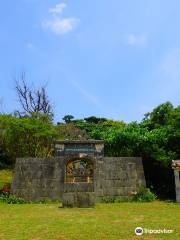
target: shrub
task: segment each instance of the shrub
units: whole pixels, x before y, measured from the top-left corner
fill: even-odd
[[[10,194],[10,192],[1,191],[0,194],[0,203],[3,202],[1,203],[14,204],[43,204],[54,203],[58,203],[61,201],[57,200],[45,199],[33,201],[29,201],[22,198],[17,197],[14,195]]]
[[[101,200],[102,203],[115,203],[115,198],[113,197],[103,197]]]
[[[103,197],[101,200],[102,203],[117,203],[126,202],[130,202],[131,200],[131,198],[129,197],[120,197],[114,196],[112,197]]]
[[[0,195],[0,202],[11,204],[22,204],[29,203],[29,202],[21,198],[17,198],[16,196],[9,194],[9,192],[1,192]]]
[[[152,192],[151,192],[149,188],[140,188],[138,192],[136,192],[138,193],[134,195],[132,199],[133,201],[142,202],[149,202],[153,201],[158,197]]]

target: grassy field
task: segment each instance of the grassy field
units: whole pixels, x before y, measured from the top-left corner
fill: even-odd
[[[64,209],[59,207],[59,204],[30,204],[16,205],[0,204],[0,239],[3,240],[71,240],[108,240],[131,239],[180,239],[180,204],[156,201],[151,203],[126,203],[104,204],[97,204],[94,209]],[[168,234],[145,234],[141,236],[135,236],[134,229],[138,226],[150,229],[172,229],[174,233]]]
[[[170,202],[156,201],[151,203],[125,203],[103,204],[97,204],[94,209],[67,209],[59,208],[60,204],[33,204],[11,205],[0,203],[0,240],[72,240],[103,240],[136,239],[180,239],[180,204]],[[141,236],[136,236],[133,230],[137,227],[152,229],[172,229],[174,233],[168,234],[145,234]],[[5,183],[11,183],[12,179],[12,170],[0,170],[0,188]]]

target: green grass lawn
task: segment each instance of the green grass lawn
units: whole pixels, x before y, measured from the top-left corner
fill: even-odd
[[[0,240],[72,240],[108,240],[131,239],[180,239],[180,204],[170,202],[156,201],[151,203],[125,203],[103,204],[96,204],[95,209],[67,209],[59,208],[60,204],[55,203],[49,204],[37,204],[9,205],[4,203],[0,203]],[[137,227],[152,229],[173,229],[173,234],[145,234],[141,236],[136,236],[133,230]],[[11,183],[12,179],[12,170],[0,170],[0,188],[5,183]]]
[[[132,239],[180,239],[180,204],[156,201],[151,203],[125,203],[103,204],[97,204],[94,209],[80,209],[76,208],[72,209],[67,209],[59,208],[59,204],[55,203],[49,204],[34,204],[10,205],[3,203],[0,204],[0,239],[3,240],[54,240],[107,240]],[[145,234],[141,236],[135,236],[134,229],[138,226],[151,229],[173,229],[173,234]]]

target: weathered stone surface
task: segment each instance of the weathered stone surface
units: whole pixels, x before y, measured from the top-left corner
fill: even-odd
[[[174,169],[175,184],[176,196],[176,202],[180,202],[180,169],[176,170],[178,169]]]
[[[92,183],[87,183],[82,182],[78,183],[64,183],[64,192],[93,192],[94,190],[94,184]]]
[[[40,158],[36,159],[32,158],[26,159],[17,159],[16,162],[15,171],[11,189],[12,193],[17,196],[22,197],[28,200],[38,200],[47,198],[52,199],[60,199],[62,195],[63,191],[64,172],[63,169],[64,168],[63,159],[59,158]]]
[[[63,193],[62,198],[62,206],[65,207],[72,207],[85,208],[94,207],[95,205],[95,196],[94,192],[72,192],[70,193]]]
[[[97,201],[103,197],[108,197],[117,196],[121,197],[130,196],[133,192],[137,191],[140,186],[145,186],[145,181],[143,167],[141,158],[131,157],[104,157],[103,141],[73,141],[64,141],[66,142],[59,141],[56,145],[56,152],[59,157],[43,158],[37,158],[17,159],[16,163],[14,176],[11,190],[14,195],[30,200],[51,199],[61,199],[68,204],[77,206],[86,204],[83,202],[87,201],[89,205],[93,205],[94,197]],[[86,159],[86,158],[91,160],[94,166],[93,179],[93,183],[66,183],[66,166],[69,161],[75,159]]]
[[[72,192],[70,193],[63,193],[62,196],[62,207],[77,207],[77,203],[75,194]]]
[[[95,203],[95,200],[94,187],[93,183],[87,183],[82,182],[78,183],[64,183],[64,192],[62,196],[62,206],[65,207],[76,207],[83,208],[94,207]]]
[[[142,161],[142,159],[138,157],[104,157],[103,165],[101,171],[99,170],[98,175],[99,173],[99,179],[95,189],[97,189],[97,196],[100,197],[105,196],[103,197],[122,196],[131,196],[133,192],[138,191],[139,187],[146,186],[143,168]],[[100,188],[103,191],[99,191]]]

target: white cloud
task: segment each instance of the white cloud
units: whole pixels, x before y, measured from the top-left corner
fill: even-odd
[[[147,44],[147,36],[145,35],[141,35],[129,34],[127,37],[127,44],[131,46],[145,47]]]
[[[58,4],[54,7],[49,9],[50,15],[49,19],[46,20],[42,22],[42,26],[44,30],[45,29],[49,30],[53,33],[57,35],[65,34],[71,31],[76,27],[80,20],[78,18],[70,17],[64,18],[58,15],[61,14],[62,14],[63,10],[68,6],[64,3],[59,3],[61,4]]]
[[[67,33],[72,30],[76,27],[79,21],[79,19],[73,18],[62,18],[56,17],[50,20],[44,21],[42,24],[43,28],[51,30],[53,33],[58,35]]]
[[[60,3],[58,4],[54,7],[49,9],[49,12],[54,14],[58,14],[63,12],[63,11],[66,7],[67,5],[64,3]]]

